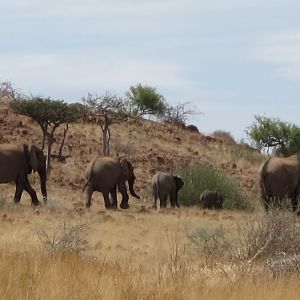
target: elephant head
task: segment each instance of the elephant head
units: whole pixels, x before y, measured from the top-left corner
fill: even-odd
[[[183,180],[179,177],[175,175],[174,178],[177,191],[181,189],[182,188],[184,184]]]
[[[215,206],[216,209],[222,209],[223,204],[224,200],[224,198],[221,193],[217,192],[217,198]]]
[[[121,175],[123,180],[124,178],[124,181],[128,181],[129,188],[130,194],[134,197],[138,199],[140,199],[140,198],[135,192],[133,187],[135,179],[136,179],[134,172],[134,169],[131,163],[127,160],[123,158],[123,159],[120,160],[121,170]]]
[[[43,151],[34,145],[32,145],[28,147],[28,168],[26,173],[28,174],[32,172],[38,172],[40,180],[40,184],[44,202],[47,203],[47,198],[46,177],[46,160]]]

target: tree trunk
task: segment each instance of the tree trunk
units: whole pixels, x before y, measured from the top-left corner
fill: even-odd
[[[100,128],[101,126],[102,134],[102,155],[105,156],[109,156],[109,153],[110,133],[109,125],[111,124],[109,119],[105,114],[103,121],[104,122],[99,122]]]
[[[69,129],[68,123],[67,122],[64,128],[63,137],[63,138],[61,142],[60,148],[59,149],[58,158],[61,162],[63,160],[62,157],[62,152],[64,144],[68,129]]]
[[[51,171],[51,149],[53,141],[53,137],[48,133],[47,134],[47,152],[46,167],[47,173],[48,175]]]
[[[102,128],[102,155],[105,156],[109,156],[109,150],[110,136],[110,132],[108,124],[104,124],[106,125]]]
[[[45,133],[43,132],[42,146],[42,150],[43,152],[45,146],[45,142],[46,136],[45,138]]]

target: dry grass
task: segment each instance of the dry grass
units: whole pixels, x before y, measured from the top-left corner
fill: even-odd
[[[96,202],[90,212],[77,213],[74,209],[57,209],[59,197],[56,198],[51,208],[32,209],[26,202],[17,208],[8,204],[2,208],[0,234],[0,267],[2,271],[0,275],[0,299],[39,299],[43,298],[50,299],[280,299],[283,294],[286,299],[296,299],[300,290],[298,286],[299,278],[296,273],[275,279],[262,261],[253,266],[247,265],[246,260],[234,261],[221,253],[213,257],[206,251],[194,251],[188,236],[198,228],[217,230],[221,225],[228,237],[234,238],[238,233],[239,224],[259,222],[263,216],[247,213],[223,211],[219,212],[196,210],[196,208],[184,208],[175,211],[171,210],[155,211],[141,208],[140,203],[135,203],[130,211],[105,211],[101,202]],[[49,238],[62,236],[72,231],[65,230],[65,223],[71,229],[82,224],[88,228],[83,237],[89,245],[83,253],[59,246],[49,252],[44,242],[39,239],[38,232],[42,229]],[[58,189],[56,196],[65,191]],[[220,251],[224,245],[220,244]]]
[[[213,269],[202,268],[196,261],[187,261],[182,257],[175,258],[174,252],[168,257],[156,255],[157,262],[151,266],[146,263],[136,263],[134,252],[127,258],[116,257],[113,261],[104,256],[97,258],[79,255],[75,252],[58,252],[51,254],[44,254],[32,252],[26,253],[0,251],[0,265],[1,269],[0,280],[0,299],[133,299],[283,299],[297,299],[300,291],[299,284],[299,278],[295,276],[275,280],[266,275],[255,276],[242,273],[238,270],[231,270],[230,267],[223,266]]]

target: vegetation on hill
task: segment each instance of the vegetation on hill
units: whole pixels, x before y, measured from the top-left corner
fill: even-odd
[[[256,115],[254,122],[250,125],[247,131],[250,138],[251,138],[257,149],[261,149],[266,148],[268,153],[270,148],[273,149],[273,152],[278,155],[288,156],[296,153],[300,151],[300,127],[290,123],[281,121],[277,118],[270,118],[263,116]]]

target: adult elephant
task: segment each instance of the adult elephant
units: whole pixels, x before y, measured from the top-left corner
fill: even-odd
[[[88,165],[84,175],[85,179],[85,183],[83,189],[86,195],[86,201],[85,206],[90,209],[91,203],[91,198],[94,191],[102,192],[106,208],[117,208],[117,187],[122,196],[120,207],[123,209],[129,208],[128,201],[129,197],[127,193],[126,182],[128,180],[129,189],[132,196],[139,199],[139,196],[135,192],[133,187],[135,179],[134,169],[131,163],[127,160],[123,158],[123,159],[107,157],[97,157]],[[110,202],[109,195],[111,195],[112,203]]]
[[[286,198],[290,199],[291,201],[293,211],[297,210],[300,193],[300,155],[294,155],[286,158],[281,158],[277,157],[269,158],[262,164],[258,172],[258,179],[261,197],[263,201],[265,209],[268,211],[270,206]]]
[[[15,204],[20,202],[23,189],[30,195],[33,205],[40,205],[40,202],[37,197],[35,190],[31,186],[28,180],[28,176],[27,175],[33,172],[38,172],[40,179],[40,184],[44,202],[47,203],[46,175],[46,165],[44,153],[37,146],[24,144],[23,145],[15,144],[2,144],[0,147],[0,183],[8,183],[15,180],[16,188],[14,199]]]
[[[184,184],[183,180],[179,177],[178,176],[163,172],[158,172],[153,176],[151,185],[152,189],[152,194],[153,208],[157,209],[157,199],[159,198],[160,202],[160,206],[161,208],[165,208],[167,204],[167,199],[169,195],[170,198],[170,203],[172,208],[175,208],[175,204],[179,209],[180,205],[178,203],[178,191],[182,188]]]

